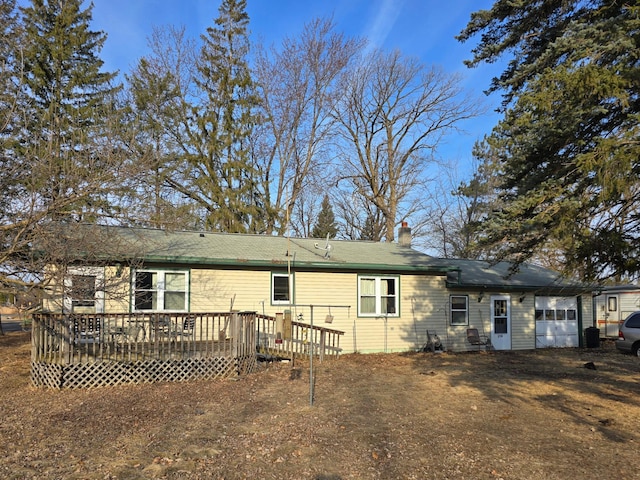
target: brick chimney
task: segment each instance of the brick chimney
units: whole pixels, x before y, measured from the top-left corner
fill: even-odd
[[[411,247],[412,237],[411,233],[411,229],[406,221],[403,221],[398,231],[398,245],[406,247]]]

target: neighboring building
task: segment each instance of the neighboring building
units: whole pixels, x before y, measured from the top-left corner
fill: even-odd
[[[592,319],[590,287],[563,279],[553,271],[525,264],[517,273],[509,276],[509,264],[490,265],[481,261],[436,259],[411,248],[410,229],[404,224],[398,233],[399,243],[293,238],[258,235],[164,231],[118,227],[99,227],[105,254],[91,256],[102,260],[91,265],[67,266],[63,289],[53,284],[44,306],[51,311],[80,312],[217,312],[233,310],[250,311],[271,315],[289,310],[294,318],[346,332],[340,343],[344,353],[394,352],[419,349],[425,344],[427,330],[437,333],[446,349],[460,351],[472,348],[466,342],[466,329],[472,327],[489,336],[495,349],[515,350],[554,346],[579,346],[584,319]]]
[[[600,290],[596,292],[593,298],[593,316],[594,326],[598,328],[600,332],[600,337],[605,338],[618,338],[619,327],[629,314],[640,309],[640,286],[636,285],[622,285],[616,286],[604,287]]]

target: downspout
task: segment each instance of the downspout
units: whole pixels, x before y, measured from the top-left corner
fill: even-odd
[[[578,295],[577,299],[578,321],[579,343],[579,347],[584,347],[584,343],[583,320],[582,297],[582,295]]]

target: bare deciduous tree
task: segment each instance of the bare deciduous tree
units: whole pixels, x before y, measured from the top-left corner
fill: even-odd
[[[341,170],[340,182],[346,181],[348,190],[374,205],[384,218],[384,231],[380,232],[386,241],[394,241],[394,229],[399,219],[404,219],[421,208],[420,201],[427,184],[427,168],[434,163],[433,155],[443,135],[456,128],[457,123],[478,114],[478,109],[470,99],[462,97],[458,76],[447,74],[437,68],[427,69],[414,59],[404,57],[398,52],[387,53],[375,51],[344,78],[341,88],[342,98],[334,112],[334,119],[340,126],[340,147]]]
[[[330,156],[327,143],[334,130],[331,114],[339,97],[338,80],[362,48],[363,42],[346,38],[341,34],[335,33],[333,21],[317,19],[306,25],[299,38],[285,38],[280,49],[263,50],[258,53],[254,72],[260,91],[264,118],[265,122],[256,139],[257,170],[260,175],[260,182],[269,206],[270,215],[267,227],[267,233],[276,232],[282,234],[286,228],[281,211],[295,212],[295,204],[301,197],[312,178],[327,178],[318,171]]]

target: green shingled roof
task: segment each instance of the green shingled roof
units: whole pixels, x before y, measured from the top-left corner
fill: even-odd
[[[476,260],[460,259],[447,259],[449,265],[458,269],[458,276],[449,274],[447,284],[448,288],[458,288],[468,290],[497,289],[519,291],[533,291],[541,293],[552,291],[556,294],[564,292],[568,295],[591,291],[593,286],[563,277],[555,271],[539,266],[531,264],[522,264],[515,274],[509,270],[512,264],[505,262],[500,262],[496,264]]]
[[[504,261],[494,265],[483,261],[460,259],[438,259],[397,243],[340,240],[330,239],[328,245],[325,239],[292,238],[262,235],[191,232],[122,227],[88,227],[106,256],[111,260],[138,259],[147,263],[259,268],[291,267],[297,269],[344,271],[408,272],[447,275],[447,286],[452,289],[481,290],[485,289],[522,291],[579,293],[589,291],[592,287],[562,277],[555,271],[525,263],[514,275],[509,271],[510,264]]]
[[[429,273],[444,273],[452,269],[448,264],[411,248],[393,243],[339,240],[330,239],[328,243],[325,239],[292,238],[262,235],[190,232],[166,232],[161,230],[102,226],[104,238],[110,238],[115,246],[111,250],[110,257],[133,258],[141,259],[146,262],[203,265],[269,267],[290,265],[294,268],[303,269],[409,271]]]

